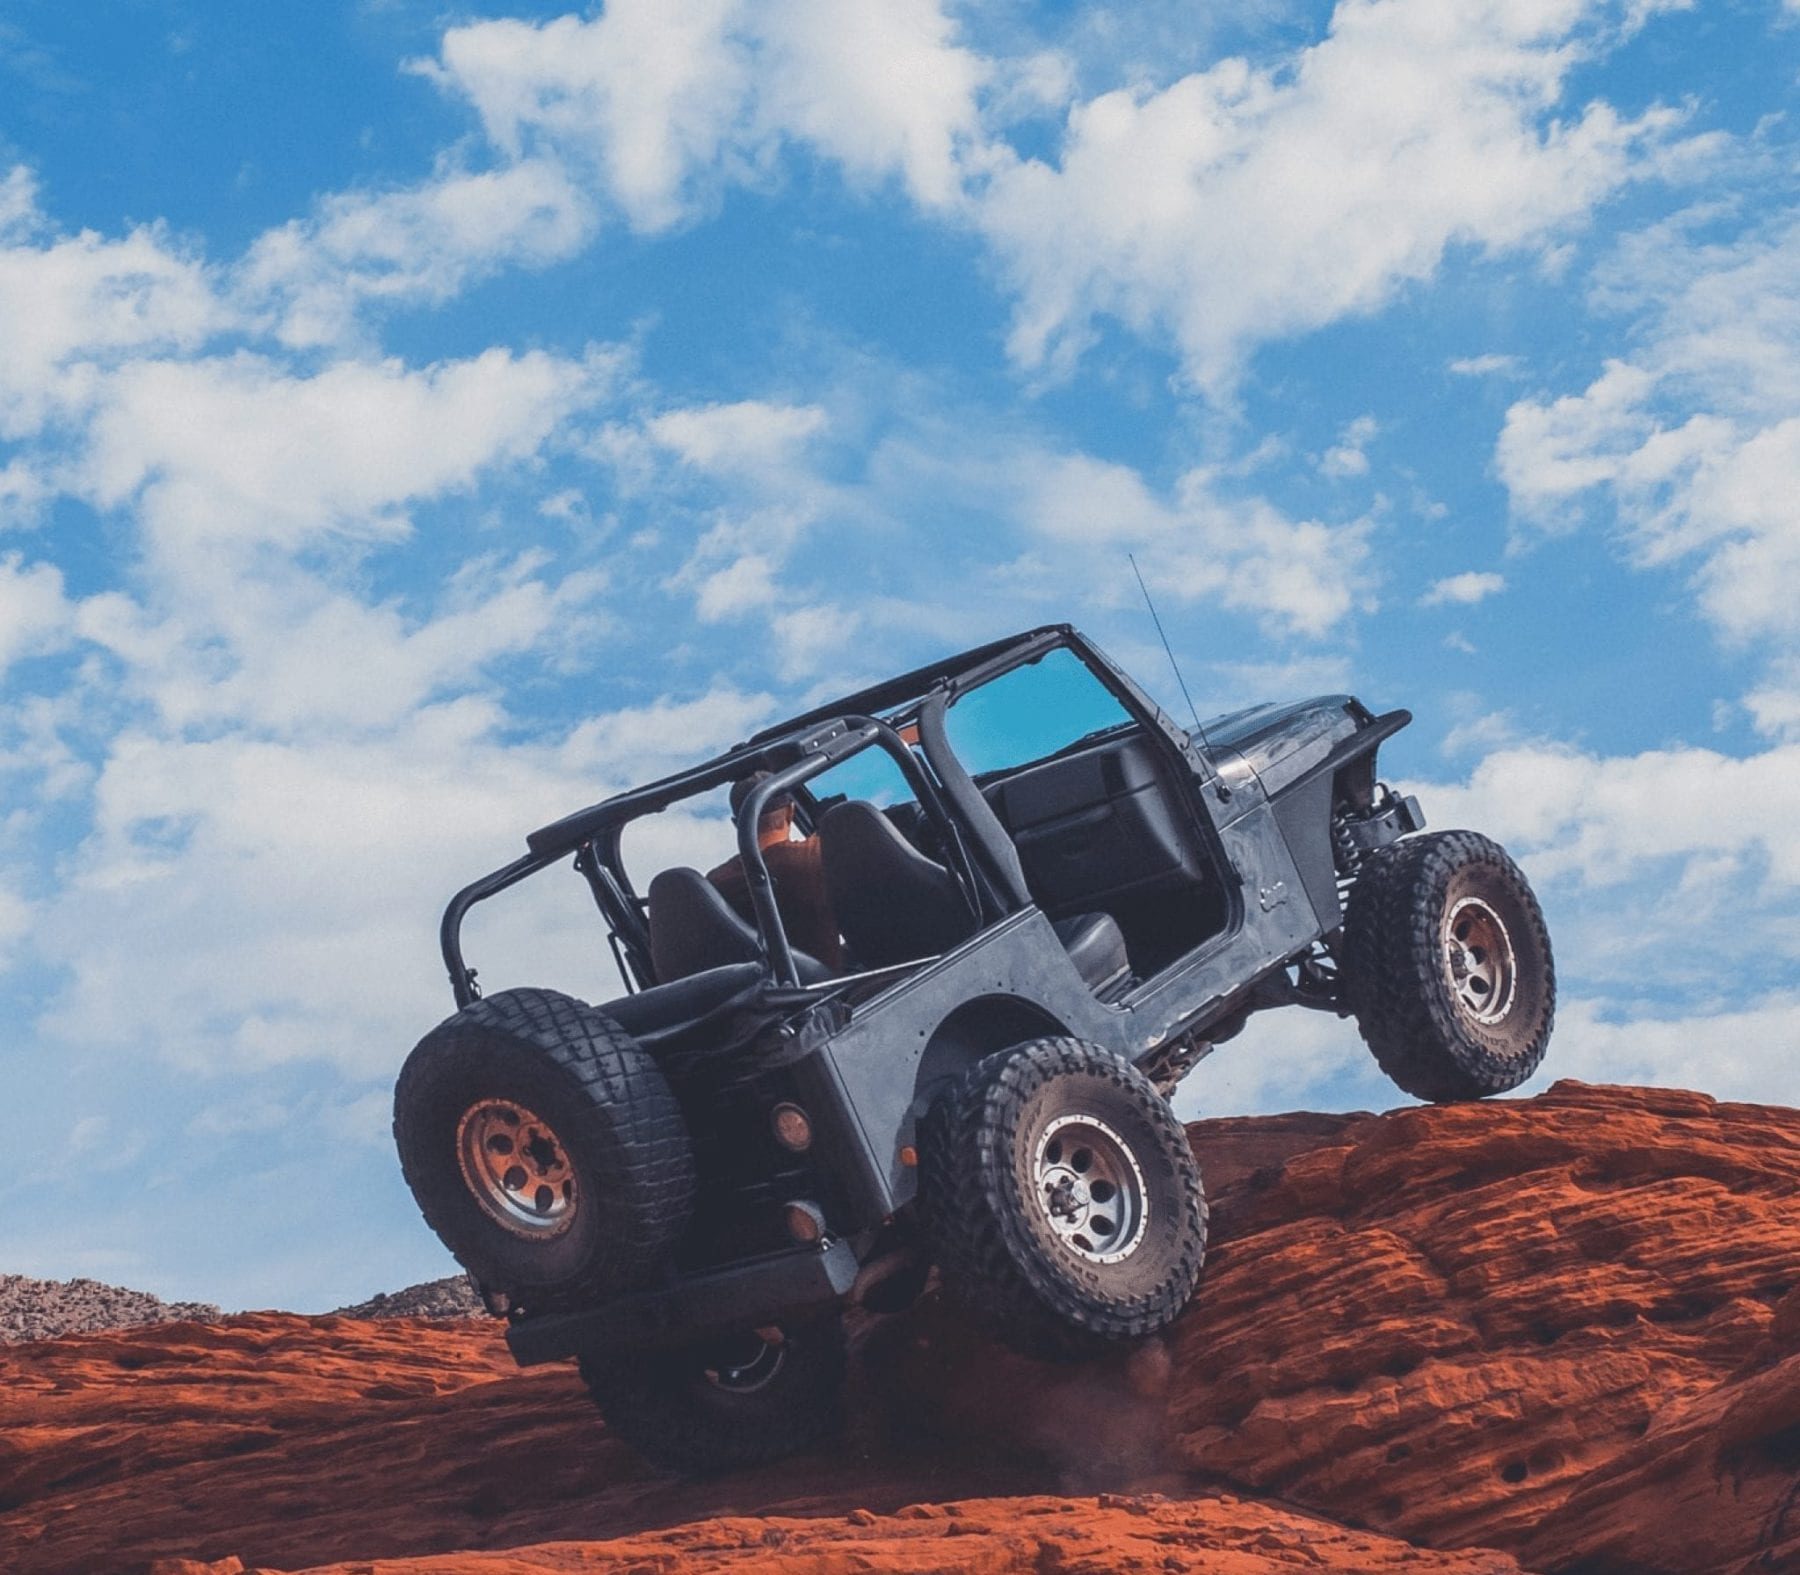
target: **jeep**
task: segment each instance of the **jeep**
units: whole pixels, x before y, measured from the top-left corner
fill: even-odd
[[[993,642],[811,709],[694,768],[612,797],[529,834],[524,855],[456,893],[440,939],[457,1009],[414,1048],[397,1081],[394,1130],[404,1173],[426,1220],[470,1273],[521,1365],[573,1359],[611,1429],[657,1465],[697,1473],[764,1461],[822,1442],[840,1424],[849,1307],[894,1312],[922,1295],[934,1269],[943,1293],[1002,1341],[1033,1357],[1065,1361],[1157,1333],[1182,1313],[1202,1274],[1207,1218],[1196,1158],[1168,1101],[1177,1083],[1257,1012],[1284,1005],[1351,1016],[1383,1070],[1411,1096],[1460,1101],[1516,1088],[1544,1058],[1555,1004],[1550,941],[1530,886],[1503,849],[1474,831],[1425,832],[1419,804],[1377,781],[1377,748],[1411,719],[1338,695],[1250,708],[1186,730],[1079,632],[1059,624]],[[469,909],[565,861],[590,890],[625,990],[598,1005],[536,985],[483,994],[460,939]],[[690,861],[656,869],[640,895],[645,851],[707,835],[729,856],[709,876]]]

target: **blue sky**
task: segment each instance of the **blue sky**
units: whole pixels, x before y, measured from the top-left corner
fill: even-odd
[[[1507,841],[1539,884],[1557,938],[1564,1004],[1545,1074],[1677,1084],[1748,1099],[1795,1100],[1800,916],[1800,9],[1790,0],[1379,0],[954,6],[946,0],[654,0],[455,12],[393,0],[276,9],[152,0],[99,8],[13,0],[0,20],[0,691],[0,1098],[16,1120],[0,1197],[0,1268],[102,1277],[231,1304],[319,1308],[451,1267],[410,1206],[386,1135],[390,1080],[409,1046],[448,1008],[433,935],[447,893],[515,852],[528,827],[734,739],[809,698],[1038,621],[1074,620],[1166,695],[1165,668],[1125,557],[1143,564],[1203,710],[1341,688],[1419,719],[1383,755],[1438,825],[1473,824]],[[1184,1113],[1397,1104],[1347,1024],[1290,1012],[1261,1021],[1183,1086]],[[583,897],[571,878],[480,932],[485,977],[612,991]],[[710,829],[675,821],[651,852],[691,856]]]

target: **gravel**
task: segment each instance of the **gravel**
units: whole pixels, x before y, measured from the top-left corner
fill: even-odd
[[[168,1303],[150,1294],[80,1277],[66,1281],[42,1280],[14,1274],[0,1274],[0,1344],[179,1321],[217,1322],[223,1315],[219,1306],[190,1302]],[[334,1310],[337,1315],[370,1319],[413,1317],[451,1319],[484,1316],[485,1311],[467,1275],[457,1275],[405,1288]]]
[[[380,1293],[365,1301],[333,1310],[339,1315],[367,1319],[406,1317],[442,1318],[447,1319],[485,1316],[485,1311],[468,1275],[457,1275],[416,1285],[393,1293]]]
[[[41,1280],[13,1274],[0,1274],[0,1344],[51,1338],[64,1334],[90,1332],[185,1320],[214,1321],[222,1315],[217,1305],[193,1303],[167,1303],[152,1295],[84,1278],[62,1281]]]

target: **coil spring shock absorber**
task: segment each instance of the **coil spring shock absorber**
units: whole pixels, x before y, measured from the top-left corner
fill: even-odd
[[[1349,894],[1355,882],[1363,856],[1362,850],[1357,846],[1350,829],[1350,812],[1341,803],[1335,810],[1330,823],[1338,894],[1341,906],[1347,903]]]

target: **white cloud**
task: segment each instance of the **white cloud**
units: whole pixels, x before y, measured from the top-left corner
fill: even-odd
[[[1228,58],[1160,90],[1117,89],[1074,107],[1057,163],[1025,158],[995,170],[978,219],[1021,298],[1011,348],[1027,366],[1080,350],[1097,315],[1114,316],[1139,333],[1173,335],[1190,376],[1216,394],[1228,390],[1251,347],[1383,306],[1404,283],[1429,278],[1452,245],[1501,250],[1539,244],[1629,180],[1676,123],[1665,110],[1628,121],[1600,102],[1567,119],[1556,114],[1591,8],[1577,0],[1446,5],[1437,0],[1346,0],[1334,12],[1327,38],[1271,66]]]
[[[473,106],[502,158],[569,168],[642,231],[660,231],[695,215],[727,185],[768,183],[784,147],[810,151],[858,184],[897,179],[917,205],[982,234],[1019,299],[1011,349],[1029,367],[1078,354],[1102,315],[1158,337],[1172,333],[1191,379],[1222,397],[1257,344],[1382,307],[1407,283],[1431,277],[1449,249],[1543,247],[1631,178],[1659,167],[1678,116],[1658,108],[1630,121],[1598,101],[1573,114],[1562,103],[1570,72],[1666,4],[1563,0],[1445,6],[1438,0],[1342,0],[1317,43],[1259,61],[1230,57],[1160,88],[1132,84],[1072,104],[1055,158],[1023,156],[1003,139],[1010,118],[1061,106],[1074,80],[1068,60],[1041,50],[1010,59],[976,54],[937,0],[615,0],[593,18],[481,20],[446,31],[436,58],[416,67]],[[384,277],[407,289],[414,270],[403,264]],[[1489,370],[1494,358],[1477,358],[1457,368]]]
[[[14,169],[0,191],[0,346],[0,438],[22,438],[79,408],[93,389],[93,374],[86,364],[154,351],[191,350],[234,323],[236,317],[218,300],[205,266],[179,249],[162,227],[142,227],[115,241],[86,230],[75,236],[36,238],[49,228],[36,205],[36,188],[27,171]]]
[[[0,678],[14,661],[67,641],[73,625],[73,608],[64,595],[62,575],[54,565],[41,562],[25,565],[17,554],[0,556]]]
[[[697,468],[719,471],[760,470],[792,460],[808,439],[821,432],[827,424],[824,410],[817,406],[789,406],[757,400],[671,410],[654,417],[646,424],[651,437]]]
[[[28,168],[14,165],[0,180],[0,241],[10,242],[16,237],[27,234],[41,222],[37,201],[36,181]]]
[[[10,965],[15,948],[30,930],[34,917],[32,908],[23,897],[0,881],[0,975],[4,974]]]
[[[522,852],[525,833],[602,796],[732,742],[768,716],[768,697],[720,689],[691,700],[605,713],[558,739],[522,742],[503,736],[504,715],[491,703],[467,699],[416,708],[379,733],[280,741],[238,732],[207,740],[129,733],[114,741],[95,792],[95,825],[70,877],[38,919],[38,943],[72,975],[45,1024],[51,1034],[91,1049],[140,1051],[192,1069],[251,1071],[293,1061],[327,1062],[353,1078],[389,1076],[414,1040],[450,1007],[435,943],[437,915],[455,887]],[[620,989],[584,882],[560,867],[476,912],[465,940],[487,986],[542,982],[602,1000]],[[692,863],[695,832],[687,821],[660,827],[659,856]]]
[[[544,353],[491,349],[473,358],[412,369],[397,361],[335,361],[309,377],[250,353],[190,362],[144,361],[122,368],[105,383],[81,472],[82,487],[101,508],[136,502],[154,544],[211,550],[257,542],[293,550],[335,533],[380,539],[406,530],[403,504],[468,487],[485,467],[530,456],[569,414],[595,395],[595,367]],[[190,558],[183,569],[205,570]]]
[[[1482,760],[1465,786],[1431,786],[1428,807],[1436,823],[1477,827],[1527,853],[1532,870],[1547,879],[1571,876],[1590,886],[1615,885],[1671,861],[1684,864],[1715,857],[1727,858],[1746,880],[1800,891],[1800,745],[1784,745],[1741,759],[1707,749],[1683,746],[1609,758],[1555,746],[1531,744],[1501,750]]]
[[[1800,1007],[1791,985],[1800,962],[1800,745],[1781,745],[1741,759],[1689,745],[1607,757],[1548,743],[1502,743],[1460,784],[1413,784],[1433,828],[1474,827],[1502,842],[1524,866],[1548,914],[1562,997],[1548,1075],[1699,1088],[1723,1097],[1791,1101],[1795,1093],[1790,1052]],[[1499,740],[1507,730],[1505,717],[1478,719],[1469,740],[1491,723]]]
[[[1495,572],[1468,571],[1435,581],[1420,599],[1422,606],[1452,605],[1474,605],[1505,590],[1506,582],[1503,576]]]
[[[1218,493],[1213,472],[1200,468],[1181,476],[1168,499],[1156,495],[1136,470],[1083,455],[1021,454],[1017,461],[1018,512],[1026,527],[1055,542],[1116,558],[1134,543],[1145,550],[1145,573],[1154,573],[1156,589],[1184,601],[1212,600],[1260,618],[1271,628],[1319,638],[1358,608],[1371,605],[1373,579],[1366,521],[1334,525],[1315,520],[1295,521],[1262,498],[1228,498]],[[1092,565],[1082,581],[1093,583]]]
[[[1500,711],[1472,715],[1447,730],[1440,746],[1441,752],[1448,756],[1477,751],[1488,752],[1518,743],[1519,729],[1511,713]]]
[[[811,676],[827,668],[842,666],[846,658],[852,655],[854,639],[863,622],[861,613],[832,603],[799,606],[776,614],[770,624],[776,639],[779,670],[789,679]]]
[[[1518,356],[1496,353],[1488,353],[1477,356],[1453,359],[1446,366],[1453,375],[1475,377],[1498,375],[1513,376],[1519,372],[1521,365]]]
[[[764,0],[754,10],[763,33],[768,81],[759,110],[763,123],[836,159],[853,178],[872,182],[897,173],[914,199],[928,207],[950,207],[961,195],[963,150],[979,140],[975,96],[990,68],[955,42],[956,27],[934,0]]]
[[[494,171],[469,171],[448,165],[423,184],[389,191],[336,193],[322,200],[311,218],[291,221],[260,236],[236,272],[234,284],[247,309],[262,315],[273,309],[276,333],[284,343],[301,347],[335,343],[353,334],[358,312],[366,303],[439,303],[502,266],[541,266],[573,256],[588,240],[596,225],[590,202],[557,162],[527,158]]]
[[[985,67],[954,41],[955,26],[931,0],[615,0],[589,21],[566,16],[539,25],[508,18],[448,30],[436,60],[420,68],[474,104],[492,141],[514,157],[543,148],[592,170],[600,187],[639,230],[661,230],[688,216],[724,180],[759,180],[784,141],[809,147],[859,180],[900,179],[916,201],[932,207],[950,204],[960,193],[959,148],[978,131],[975,98]]]
[[[735,0],[616,0],[590,22],[567,15],[539,25],[508,18],[452,28],[445,33],[437,61],[420,67],[473,103],[491,140],[516,156],[537,145],[588,158],[597,166],[605,188],[635,226],[649,230],[667,227],[682,216],[691,175],[714,164],[740,116],[747,87],[745,65],[730,30]]]
[[[1778,991],[1735,1006],[1705,1003],[1690,1011],[1656,1010],[1637,1003],[1575,999],[1560,1007],[1547,1071],[1588,1080],[1704,1090],[1722,1099],[1792,1102],[1797,1094],[1792,1048],[1800,1041],[1800,995]]]
[[[1600,305],[1634,312],[1642,319],[1641,348],[1629,357],[1613,358],[1581,394],[1520,400],[1509,410],[1495,458],[1519,518],[1540,529],[1568,528],[1598,502],[1605,506],[1631,559],[1642,566],[1692,564],[1699,607],[1720,634],[1733,642],[1761,641],[1771,657],[1770,680],[1752,711],[1771,732],[1791,727],[1795,706],[1779,692],[1800,642],[1800,603],[1790,592],[1800,575],[1800,371],[1800,220],[1790,214],[1721,242],[1701,238],[1719,214],[1702,208],[1630,237],[1597,282]]]
[[[775,564],[764,554],[749,552],[699,579],[696,595],[696,610],[703,621],[714,622],[775,604],[780,596],[775,577]]]
[[[1322,456],[1319,467],[1322,473],[1331,479],[1346,479],[1366,475],[1369,469],[1366,448],[1379,431],[1378,424],[1372,416],[1364,415],[1347,424],[1338,442]]]

